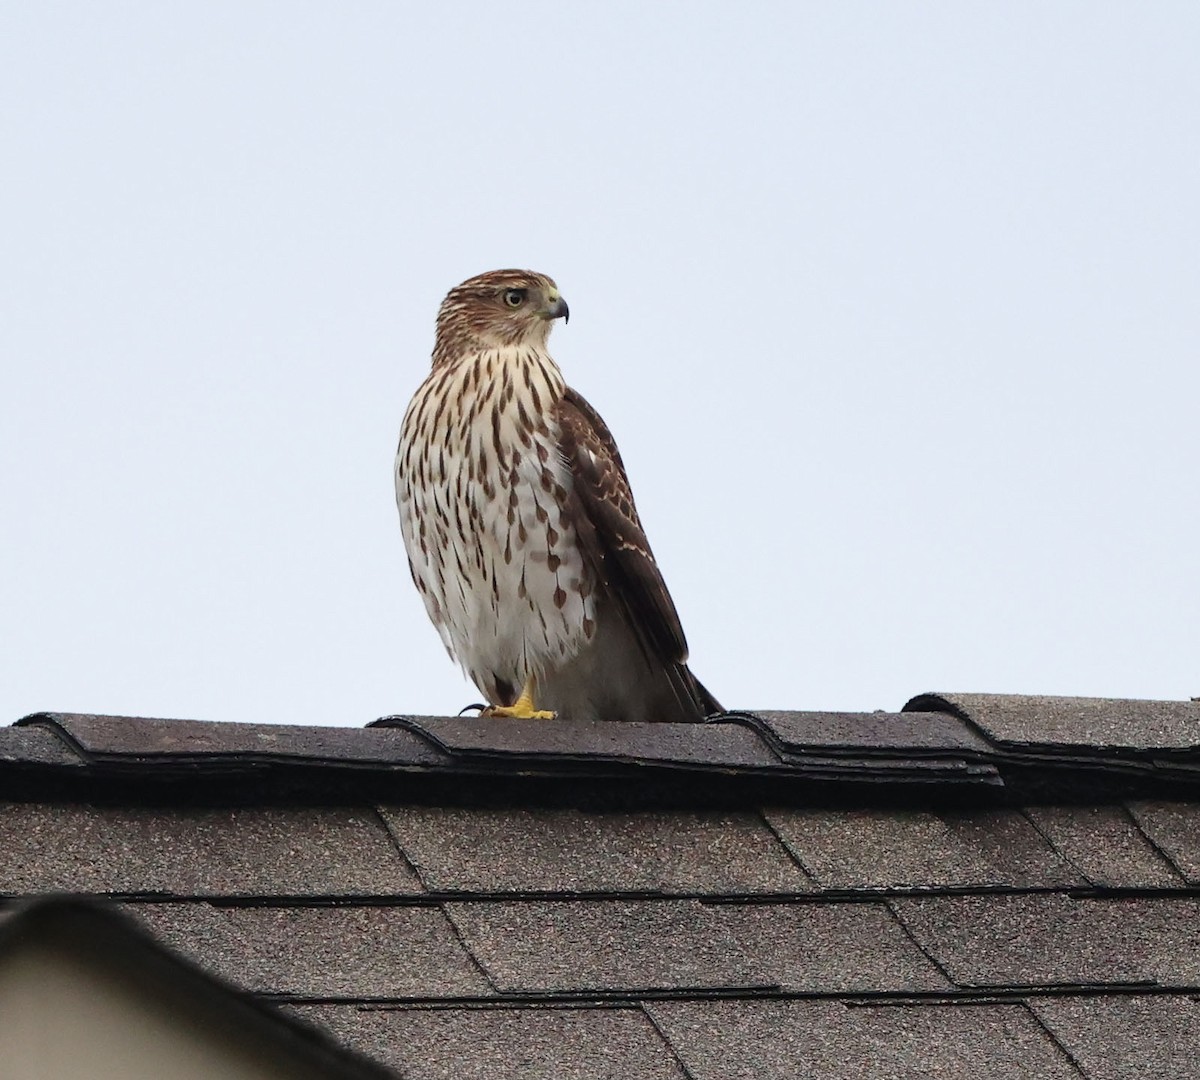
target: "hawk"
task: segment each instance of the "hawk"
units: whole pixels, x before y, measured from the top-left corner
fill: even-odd
[[[552,324],[570,313],[553,279],[531,271],[497,270],[471,278],[447,293],[438,313],[431,372],[414,394],[403,420],[395,465],[396,495],[411,574],[443,643],[489,702],[484,714],[510,717],[695,722],[722,708],[688,669],[684,631],[644,534],[618,448],[604,421],[582,396],[567,386],[546,345]]]

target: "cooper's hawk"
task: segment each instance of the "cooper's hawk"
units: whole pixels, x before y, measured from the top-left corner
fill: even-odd
[[[721,708],[688,669],[685,634],[641,527],[619,451],[604,421],[581,396],[567,386],[546,345],[552,322],[569,312],[552,279],[531,271],[501,270],[478,275],[450,291],[439,309],[431,372],[415,393],[403,421],[395,467],[396,493],[412,577],[447,648],[488,700],[490,715],[614,720],[697,721]]]

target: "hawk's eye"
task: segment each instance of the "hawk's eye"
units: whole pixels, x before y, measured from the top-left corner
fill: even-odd
[[[504,296],[504,302],[511,308],[517,308],[526,300],[526,290],[520,289],[510,289],[505,291]]]

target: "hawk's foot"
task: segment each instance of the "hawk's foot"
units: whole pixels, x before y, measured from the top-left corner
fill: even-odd
[[[534,719],[543,720],[554,719],[557,715],[554,711],[538,710],[534,707],[533,692],[533,681],[531,678],[526,684],[519,698],[510,706],[488,705],[479,715],[489,717],[504,717],[522,719]]]

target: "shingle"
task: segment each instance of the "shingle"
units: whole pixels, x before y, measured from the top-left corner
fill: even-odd
[[[1020,812],[1011,810],[953,811],[863,810],[770,810],[766,817],[801,863],[824,887],[837,889],[936,888],[977,886],[1052,887],[1083,883],[1080,879]]]
[[[1125,809],[1119,806],[1039,806],[1026,808],[1026,812],[1056,848],[1094,885],[1111,888],[1131,888],[1178,887],[1183,881],[1167,861],[1146,838]]]
[[[559,720],[552,724],[531,724],[527,721],[502,718],[452,717],[397,717],[376,721],[387,729],[417,731],[452,754],[500,758],[657,763],[721,768],[780,769],[780,761],[752,730],[732,725],[652,723],[620,723]]]
[[[586,813],[569,809],[505,810],[405,807],[383,807],[379,810],[428,889],[435,891],[490,892],[640,892],[724,894],[802,892],[813,887],[757,813],[705,812]]]
[[[1090,1080],[1179,1080],[1196,1075],[1200,1037],[1200,1003],[1190,997],[1159,995],[1113,995],[1089,997],[1081,996],[1032,998],[1029,1006],[1078,1063]]]
[[[1142,830],[1165,855],[1190,884],[1200,883],[1200,805],[1174,802],[1136,802],[1129,805],[1129,810]]]
[[[844,713],[763,711],[746,714],[748,722],[756,721],[770,733],[773,742],[787,753],[803,753],[816,749],[876,750],[890,754],[903,753],[977,754],[991,752],[991,747],[964,721],[945,712],[915,713]]]
[[[58,729],[79,745],[88,757],[144,759],[235,758],[242,762],[276,759],[295,762],[407,764],[430,764],[444,761],[444,757],[416,733],[397,729],[366,729],[274,724],[257,724],[56,713],[43,713],[21,719],[20,724]]]
[[[287,996],[365,999],[484,997],[492,992],[439,908],[410,906],[215,907],[201,903],[128,904],[128,908],[168,944],[233,982],[258,992]]]
[[[1029,1012],[1020,1004],[957,1005],[940,1004],[851,1007],[838,1001],[792,1001],[655,1002],[647,1008],[694,1080],[796,1080],[801,1077],[819,1077],[823,1080],[908,1080],[920,1077],[1036,1077],[1040,1080],[1079,1080],[1079,1073]]]
[[[942,710],[967,717],[989,737],[1002,743],[1093,749],[1107,747],[1137,749],[1190,748],[1200,746],[1200,701],[1158,701],[1042,696],[970,694],[923,694],[909,701],[904,711]]]
[[[362,1010],[347,1006],[298,1006],[290,1011],[328,1030],[344,1044],[400,1071],[405,1080],[685,1080],[685,1075],[664,1040],[639,1008],[455,1008]]]
[[[952,988],[883,905],[846,903],[736,904],[702,905],[692,901],[594,901],[449,903],[447,907],[469,948],[500,989],[507,992],[629,992],[649,990],[703,990],[744,987],[779,987],[798,992],[936,991]]]
[[[0,804],[0,886],[0,892],[11,894],[46,891],[156,893],[191,896],[245,894],[285,896],[419,893],[422,889],[372,808],[271,808],[181,809],[138,807],[96,807],[80,804]]]
[[[885,905],[872,903],[769,903],[719,905],[718,913],[735,943],[743,965],[763,979],[795,993],[931,992],[951,989],[951,985],[915,944]]]
[[[647,901],[598,901],[452,902],[445,906],[468,947],[499,989],[506,992],[587,992],[760,987],[773,985],[771,977],[755,970],[743,956],[729,924],[717,909],[689,900]]]
[[[164,903],[132,902],[120,905],[120,910],[148,930],[166,946],[207,970],[242,987],[251,986],[246,974],[251,947],[223,911],[206,902]]]
[[[227,912],[237,928],[255,949],[256,984],[261,989],[284,994],[362,998],[449,997],[490,995],[491,988],[467,955],[441,909],[422,907],[335,907],[301,908],[240,908]]]
[[[10,726],[0,729],[0,764],[82,766],[82,760],[74,753],[51,731],[43,728]]]
[[[1074,899],[1062,893],[897,899],[889,902],[917,940],[961,986],[985,987],[1061,986],[1157,983],[1166,986],[1194,985],[1200,978],[1200,901],[1184,898]]]

